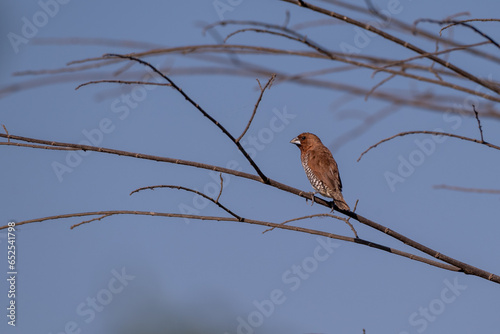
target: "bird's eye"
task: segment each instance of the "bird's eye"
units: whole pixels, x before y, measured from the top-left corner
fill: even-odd
[[[307,137],[303,136],[302,135],[301,140],[305,140],[306,138]]]

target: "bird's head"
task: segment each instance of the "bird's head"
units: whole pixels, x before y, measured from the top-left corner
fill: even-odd
[[[306,151],[311,147],[317,144],[321,144],[321,140],[315,135],[311,133],[302,133],[296,137],[291,140],[290,143],[297,145],[300,149],[302,151]]]

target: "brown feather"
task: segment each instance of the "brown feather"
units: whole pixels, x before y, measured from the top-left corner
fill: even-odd
[[[342,195],[342,184],[339,171],[338,166],[329,149],[323,145],[321,141],[316,135],[309,133],[302,133],[290,142],[298,145],[301,152],[301,159],[303,167],[310,182],[313,188],[322,195],[334,199],[336,205],[340,208],[346,210],[350,210]]]

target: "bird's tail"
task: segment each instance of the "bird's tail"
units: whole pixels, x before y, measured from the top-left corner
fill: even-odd
[[[333,198],[335,205],[340,209],[344,210],[351,211],[349,206],[348,205],[345,201],[342,195],[340,194]]]

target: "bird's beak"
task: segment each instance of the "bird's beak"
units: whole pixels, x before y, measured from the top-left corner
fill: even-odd
[[[298,145],[302,144],[301,143],[298,137],[293,138],[290,142],[290,143]]]

